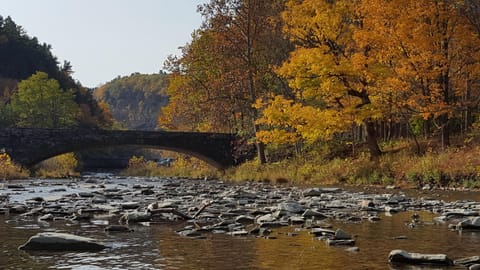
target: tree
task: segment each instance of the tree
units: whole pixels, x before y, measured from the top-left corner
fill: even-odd
[[[29,78],[18,83],[18,91],[13,94],[11,102],[8,106],[13,115],[15,124],[19,127],[58,128],[72,126],[77,124],[77,119],[79,112],[79,107],[74,101],[73,90],[61,90],[57,81],[53,79],[49,79],[47,74],[43,72],[37,72]]]
[[[474,27],[478,35],[480,35],[480,2],[477,0],[463,0],[460,5],[460,9],[465,17],[469,20],[470,24]]]
[[[362,18],[357,9],[358,1],[344,0],[305,0],[301,1],[291,0],[287,2],[286,10],[282,15],[285,25],[284,31],[296,45],[296,49],[278,71],[280,75],[288,79],[290,85],[295,91],[294,103],[300,103],[302,108],[317,117],[308,116],[296,129],[302,128],[302,133],[317,134],[317,138],[323,138],[327,134],[346,131],[353,123],[362,124],[366,127],[368,147],[372,158],[378,157],[381,153],[377,140],[375,121],[382,118],[383,94],[376,84],[376,77],[372,75],[383,68],[369,56],[369,46],[358,43],[354,38],[355,32],[363,29]],[[333,121],[334,125],[324,125]]]
[[[364,31],[357,36],[361,43],[370,46],[372,57],[390,67],[391,72],[385,81],[384,87],[401,97],[397,106],[404,109],[413,117],[422,117],[433,122],[438,128],[442,146],[448,146],[450,142],[450,120],[472,103],[464,98],[471,96],[469,83],[478,77],[480,55],[478,50],[479,46],[479,40],[472,26],[459,11],[458,1],[452,0],[426,0],[422,1],[408,0],[391,1],[387,0],[374,0],[370,1],[362,1]]]
[[[254,122],[258,115],[257,109],[252,107],[256,100],[274,92],[286,92],[288,88],[274,72],[273,66],[281,63],[291,48],[290,44],[282,35],[279,17],[284,1],[242,0],[211,0],[210,3],[200,6],[199,11],[205,19],[203,27],[194,33],[192,42],[183,48],[183,56],[178,59],[171,58],[169,62],[173,80],[169,87],[170,103],[163,111],[164,115],[160,117],[160,124],[166,126],[184,123],[192,128],[200,128],[212,131],[235,132],[253,138],[257,146],[257,151],[260,162],[265,162],[264,144],[255,139],[260,127]]]

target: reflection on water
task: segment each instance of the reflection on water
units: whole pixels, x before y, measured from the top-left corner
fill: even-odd
[[[387,261],[389,252],[394,249],[403,249],[411,252],[430,253],[443,253],[454,259],[477,255],[480,244],[480,232],[466,232],[460,233],[448,231],[447,224],[436,224],[432,223],[434,213],[420,212],[420,224],[412,229],[406,225],[411,219],[412,212],[405,212],[389,216],[381,215],[381,222],[342,223],[331,221],[332,228],[341,228],[355,237],[359,252],[349,252],[346,247],[328,247],[323,241],[317,240],[307,230],[297,227],[275,228],[268,238],[240,237],[233,237],[221,234],[206,234],[206,239],[194,239],[180,236],[174,232],[188,224],[152,224],[148,226],[137,225],[132,227],[135,231],[131,233],[104,233],[104,227],[112,221],[98,219],[88,223],[73,223],[69,221],[44,222],[40,223],[35,220],[17,221],[14,216],[0,216],[0,269],[73,269],[77,270],[124,269],[214,269],[377,269],[412,270],[429,269],[446,269],[446,268],[390,266]],[[97,253],[26,253],[17,249],[30,237],[41,231],[67,232],[98,239],[107,244],[110,248]],[[41,189],[30,192],[21,192],[14,199],[20,201],[39,192],[50,194],[50,190]],[[453,199],[462,199],[462,193],[445,193],[438,196]],[[477,201],[479,193],[466,194]],[[465,269],[451,267],[447,269]]]
[[[292,227],[287,227],[274,230],[269,239],[248,237],[236,237],[214,234],[208,235],[206,239],[194,239],[178,236],[174,231],[184,225],[158,224],[147,226],[134,226],[135,232],[124,234],[107,234],[103,232],[103,227],[94,225],[86,226],[72,225],[68,226],[64,223],[53,223],[48,230],[64,231],[100,239],[112,248],[96,253],[27,253],[17,250],[18,246],[25,242],[30,236],[47,228],[40,229],[33,226],[25,226],[21,229],[14,224],[6,222],[5,217],[0,217],[0,235],[2,251],[0,255],[1,269],[74,269],[78,270],[115,269],[417,269],[443,269],[441,268],[425,268],[391,267],[387,262],[388,253],[394,249],[404,249],[412,252],[431,253],[446,253],[452,258],[457,258],[477,255],[477,249],[480,244],[480,232],[465,232],[461,234],[448,231],[447,225],[434,225],[431,221],[434,215],[430,213],[420,213],[422,224],[412,229],[404,225],[412,213],[405,212],[390,217],[382,216],[382,221],[377,223],[365,222],[357,224],[331,223],[335,227],[340,227],[355,236],[360,251],[354,253],[347,251],[345,247],[329,247],[322,241],[317,240],[304,229]],[[408,238],[395,240],[399,235]]]

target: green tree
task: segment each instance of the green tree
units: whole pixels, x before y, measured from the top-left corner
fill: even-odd
[[[56,128],[72,126],[77,124],[77,119],[79,112],[79,107],[74,101],[74,95],[72,90],[68,90],[64,91],[59,87],[59,83],[53,79],[49,79],[47,74],[43,72],[37,72],[29,78],[18,83],[18,91],[13,94],[11,102],[7,107],[11,111],[16,126],[23,127],[52,128]]]

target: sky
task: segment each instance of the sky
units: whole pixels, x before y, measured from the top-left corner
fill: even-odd
[[[40,43],[46,43],[52,45],[52,52],[62,64],[64,60],[70,61],[74,72],[73,77],[86,87],[96,87],[109,81],[118,76],[125,76],[136,72],[148,74],[157,73],[162,69],[164,62],[169,55],[180,55],[180,47],[191,41],[191,33],[200,27],[202,20],[201,16],[196,11],[198,5],[209,2],[208,0],[0,0],[0,15],[4,17],[11,16],[14,21],[23,28],[30,37],[37,37]]]

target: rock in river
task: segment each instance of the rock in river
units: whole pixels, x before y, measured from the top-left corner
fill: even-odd
[[[464,220],[463,220],[456,225],[456,227],[458,230],[467,229],[471,229],[480,230],[480,217],[470,217]]]
[[[128,212],[122,215],[119,220],[120,223],[126,223],[145,222],[150,221],[152,216],[150,212],[143,212],[135,211],[133,212]]]
[[[470,257],[458,259],[455,260],[454,263],[456,265],[471,266],[471,265],[480,264],[480,256],[472,256]]]
[[[42,232],[33,236],[23,245],[18,248],[22,250],[37,251],[98,251],[107,247],[102,244],[97,242],[91,238],[83,237],[65,233]]]
[[[128,226],[120,225],[110,225],[105,228],[106,233],[107,232],[132,232],[133,230],[134,229],[130,229]]]
[[[434,265],[443,265],[448,266],[453,265],[453,261],[444,254],[430,254],[412,253],[402,250],[392,250],[389,255],[389,262],[392,263],[412,264],[415,265],[427,264]]]

